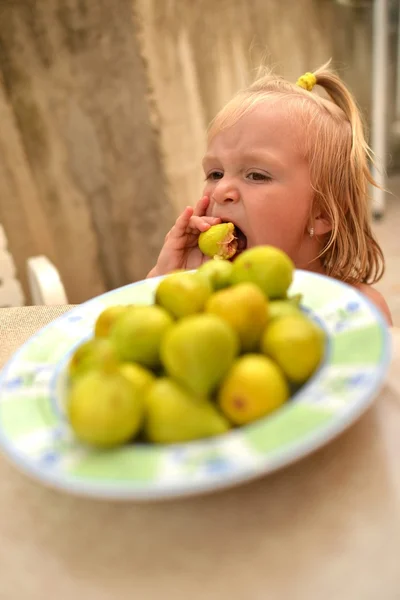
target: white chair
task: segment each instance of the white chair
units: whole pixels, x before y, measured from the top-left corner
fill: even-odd
[[[37,305],[57,305],[68,304],[68,300],[59,274],[56,268],[46,256],[37,256],[27,259],[27,274],[30,293],[32,304]],[[21,285],[16,276],[16,270],[14,261],[7,248],[7,240],[2,226],[0,224],[0,307],[23,306],[26,304],[26,299]]]
[[[44,256],[38,256],[27,259],[27,263],[28,279],[32,303],[36,305],[64,305],[68,304],[66,293],[58,271],[48,258]]]

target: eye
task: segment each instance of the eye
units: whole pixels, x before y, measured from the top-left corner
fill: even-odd
[[[223,175],[223,172],[219,171],[211,171],[211,172],[207,174],[206,179],[209,180],[214,181],[222,179]]]
[[[271,181],[272,178],[268,175],[264,173],[256,172],[250,172],[246,177],[252,181],[262,182]]]

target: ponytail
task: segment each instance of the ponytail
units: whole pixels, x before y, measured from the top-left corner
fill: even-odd
[[[341,111],[350,128],[350,150],[347,154],[347,175],[341,201],[341,217],[345,220],[344,227],[337,223],[333,223],[331,236],[324,250],[328,270],[334,275],[353,283],[374,283],[382,277],[384,272],[384,259],[382,251],[372,232],[369,215],[369,200],[368,189],[369,185],[377,185],[370,172],[369,164],[372,159],[372,152],[366,140],[364,124],[362,120],[360,111],[353,96],[341,79],[328,68],[329,62],[313,72],[315,84],[323,88],[333,102]]]

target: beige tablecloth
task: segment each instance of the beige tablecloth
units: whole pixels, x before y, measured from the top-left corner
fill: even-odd
[[[62,600],[71,600],[75,595],[86,600],[353,600],[400,600],[400,335],[394,329],[395,357],[387,384],[370,410],[348,431],[326,447],[308,458],[278,473],[247,485],[213,495],[158,504],[114,503],[80,499],[49,490],[22,475],[0,456],[0,600],[41,600],[47,595]],[[0,310],[0,336],[1,362],[36,330],[66,309],[37,307]]]

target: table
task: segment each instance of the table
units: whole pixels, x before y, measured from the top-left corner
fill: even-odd
[[[284,600],[398,600],[400,595],[400,330],[393,329],[394,359],[387,383],[371,409],[349,430],[317,453],[276,474],[231,490],[197,498],[151,504],[106,502],[80,499],[47,489],[21,474],[0,455],[0,598],[6,600],[42,600],[45,593],[60,600],[69,600],[75,596],[89,600]],[[27,307],[0,310],[0,359],[1,363],[36,330],[69,307]]]

